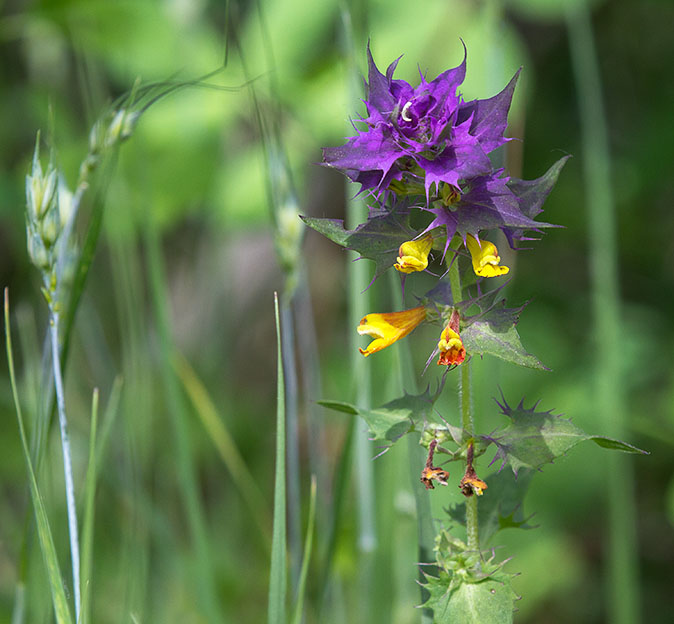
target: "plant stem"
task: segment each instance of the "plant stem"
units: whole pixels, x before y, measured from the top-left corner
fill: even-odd
[[[354,331],[360,321],[368,312],[371,298],[368,289],[369,280],[368,267],[365,262],[355,262],[359,255],[352,251],[348,254],[351,261],[348,266],[349,289],[348,293],[349,313],[349,325],[352,329],[351,363],[355,384],[355,394],[356,404],[364,408],[371,407],[371,380],[370,367],[357,350],[358,340]],[[359,546],[362,552],[369,553],[376,549],[377,541],[374,505],[374,475],[372,446],[365,431],[359,429],[355,434],[355,469],[359,477],[356,483],[359,521]],[[355,59],[355,39],[360,34],[355,31],[357,25],[351,19],[351,10],[360,6],[357,2],[344,7],[342,14],[344,25],[345,45],[349,66],[348,81],[347,85],[350,101],[355,101],[362,96],[362,77]],[[347,208],[347,226],[353,228],[367,219],[369,210],[364,200],[351,198],[351,191],[348,191]]]
[[[459,395],[462,423],[462,427],[466,435],[470,438],[474,437],[473,405],[471,387],[471,373],[470,362],[464,362],[461,366],[459,391]],[[467,542],[468,548],[472,550],[479,550],[477,496],[471,496],[466,499],[466,520]]]
[[[63,381],[60,360],[58,335],[59,329],[59,313],[51,308],[50,329],[54,381],[61,438],[63,459],[68,521],[69,529],[74,601],[75,605],[75,620],[79,621],[81,599],[80,594],[80,563],[78,529],[72,468],[72,459],[68,434]]]
[[[474,434],[473,404],[471,386],[470,362],[467,361],[460,365],[459,390],[459,402],[463,432],[466,437],[473,438]],[[459,258],[451,252],[456,252],[461,243],[458,238],[451,242],[449,254],[453,257],[446,258],[449,265],[449,277],[453,301],[455,305],[463,299],[461,280],[459,272]],[[472,495],[466,499],[466,521],[467,543],[469,549],[479,550],[477,497]]]
[[[596,408],[606,432],[613,437],[622,438],[627,428],[624,406],[626,401],[621,380],[620,333],[620,301],[617,256],[616,229],[607,130],[602,102],[601,82],[589,11],[583,2],[568,14],[567,23],[573,67],[577,89],[589,223],[589,242],[595,338],[596,342],[595,381]],[[606,471],[608,519],[607,568],[607,590],[608,620],[617,624],[634,624],[639,622],[638,568],[636,538],[636,514],[633,471],[630,456],[613,452],[606,457]]]

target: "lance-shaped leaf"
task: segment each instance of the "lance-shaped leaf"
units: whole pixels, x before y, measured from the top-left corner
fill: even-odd
[[[425,422],[430,418],[433,405],[439,394],[432,394],[428,390],[420,395],[406,395],[375,409],[363,409],[345,402],[333,401],[319,401],[320,405],[337,411],[360,416],[366,421],[372,441],[393,444],[405,434],[414,431],[421,431]]]
[[[501,461],[500,471],[508,463],[516,476],[521,468],[539,469],[544,465],[552,462],[580,442],[590,440],[602,447],[632,453],[647,454],[647,452],[627,443],[606,437],[587,434],[569,420],[554,414],[550,411],[536,412],[537,403],[530,409],[525,409],[522,399],[516,408],[511,408],[503,398],[501,403],[497,402],[502,411],[511,421],[505,429],[481,438],[486,442],[493,443],[498,449],[492,462]]]
[[[524,348],[516,328],[520,313],[525,306],[517,308],[505,308],[505,300],[501,300],[498,304],[495,304],[485,312],[465,320],[468,326],[460,332],[466,350],[469,354],[492,355],[521,366],[544,370],[548,370],[535,356],[528,353]]]
[[[366,258],[374,261],[376,265],[375,278],[395,264],[399,248],[402,243],[411,239],[416,234],[407,227],[407,215],[387,212],[375,214],[354,230],[345,229],[343,220],[301,216],[305,223],[337,244],[360,254],[361,258]]]
[[[486,479],[488,489],[479,501],[478,510],[478,522],[480,543],[482,547],[486,547],[491,539],[498,531],[508,528],[515,528],[530,529],[534,527],[528,523],[532,516],[525,517],[523,510],[523,501],[532,477],[532,471],[522,469],[516,479],[512,472],[502,471],[489,475]],[[465,524],[466,512],[465,502],[449,508],[448,513],[452,520],[461,525]]]

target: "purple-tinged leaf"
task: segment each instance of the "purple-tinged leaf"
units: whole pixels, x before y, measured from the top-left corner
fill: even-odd
[[[556,183],[560,173],[570,156],[564,156],[551,166],[545,174],[536,180],[524,180],[511,177],[507,185],[518,200],[520,210],[525,217],[533,219],[543,211],[542,206]],[[511,226],[502,228],[511,246],[514,247],[513,243],[515,239],[525,240],[523,229],[532,229],[526,227]],[[536,227],[561,227],[540,224]]]

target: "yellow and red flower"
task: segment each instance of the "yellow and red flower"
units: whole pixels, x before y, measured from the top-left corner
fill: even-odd
[[[458,332],[460,319],[458,311],[454,310],[447,325],[442,331],[438,347],[440,354],[438,365],[459,365],[465,360],[466,352],[465,348]]]
[[[426,319],[427,312],[424,305],[411,309],[398,312],[384,313],[372,313],[365,316],[361,321],[357,329],[359,334],[372,336],[374,339],[366,349],[359,348],[360,353],[366,356],[381,350],[407,335]]]
[[[486,240],[479,241],[471,235],[467,235],[466,240],[466,245],[470,253],[475,274],[482,277],[494,277],[507,274],[510,269],[506,266],[501,266],[498,251],[494,244]]]

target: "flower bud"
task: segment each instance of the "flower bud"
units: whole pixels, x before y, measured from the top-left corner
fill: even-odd
[[[46,271],[50,267],[49,254],[40,236],[28,225],[26,229],[27,231],[27,248],[32,264],[42,271]]]
[[[104,143],[105,147],[110,147],[129,138],[132,134],[140,114],[139,112],[130,112],[125,109],[121,109],[116,111],[106,132]]]
[[[38,222],[38,228],[39,234],[46,248],[49,249],[54,245],[60,234],[61,230],[61,220],[58,205],[56,202],[45,215],[43,219]]]
[[[73,213],[73,194],[68,187],[64,179],[60,176],[58,187],[58,204],[60,221],[60,225],[63,230],[66,227]]]

